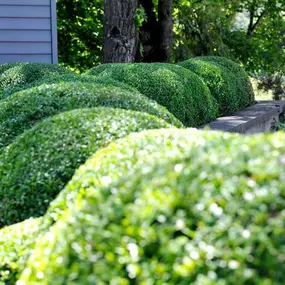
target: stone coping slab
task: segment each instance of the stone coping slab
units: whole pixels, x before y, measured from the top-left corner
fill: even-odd
[[[214,121],[199,128],[209,128],[213,130],[217,130],[230,132],[245,133],[257,133],[276,130],[276,122],[279,121],[281,114],[283,114],[285,110],[285,101],[257,101],[255,105],[244,109],[235,113],[231,116],[221,117]]]

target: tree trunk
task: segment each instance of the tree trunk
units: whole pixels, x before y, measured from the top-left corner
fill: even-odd
[[[160,61],[167,62],[169,62],[171,58],[172,51],[173,37],[173,31],[172,10],[172,0],[160,0],[158,6],[159,30],[160,28],[160,45],[159,47]]]
[[[137,49],[137,32],[135,19],[136,15],[136,10],[138,6],[138,0],[104,0],[105,5],[104,12],[105,17],[104,22],[104,31],[103,54],[103,63],[127,63],[134,62]]]
[[[140,5],[144,8],[146,15],[147,19],[140,28],[139,37],[139,41],[140,45],[138,48],[138,52],[136,57],[136,61],[151,62],[156,61],[156,51],[159,44],[159,28],[154,9],[153,0],[139,0]],[[142,48],[142,54],[141,51],[141,46]]]
[[[159,0],[158,9],[158,21],[157,19],[154,10],[153,0],[140,0],[139,3],[144,8],[147,17],[147,21],[145,21],[140,29],[139,41],[143,48],[143,52],[141,55],[141,48],[139,47],[137,52],[136,61],[151,62],[169,62],[171,57],[172,48],[173,40],[173,32],[172,9],[172,0]]]

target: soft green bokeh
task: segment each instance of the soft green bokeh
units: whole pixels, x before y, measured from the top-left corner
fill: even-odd
[[[30,254],[36,243],[41,237],[44,231],[40,231],[41,218],[33,219],[31,218],[20,223],[4,228],[0,230],[0,284],[6,285],[15,284],[18,278],[19,278],[19,274],[23,269]]]
[[[100,151],[79,170],[67,188],[71,193],[78,192],[77,199],[40,242],[31,258],[22,276],[20,284],[101,284],[242,284],[284,284],[285,228],[284,220],[285,190],[283,183],[285,176],[283,154],[285,150],[284,143],[285,136],[282,132],[270,135],[242,136],[235,134],[199,131],[179,130],[160,131],[133,135]],[[130,170],[128,174],[121,176],[120,172],[125,166]],[[148,154],[149,159],[133,163]]]

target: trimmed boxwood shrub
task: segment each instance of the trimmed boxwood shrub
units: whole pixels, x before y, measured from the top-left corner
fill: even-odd
[[[99,77],[110,77],[114,79],[125,83],[133,87],[146,96],[155,100],[160,104],[164,106],[180,120],[186,126],[190,126],[195,127],[206,123],[216,118],[218,113],[218,106],[216,100],[211,95],[209,90],[203,81],[195,74],[188,70],[176,65],[161,63],[139,63],[137,64],[108,64],[96,66],[87,72],[86,75],[95,75]]]
[[[0,64],[0,75],[7,70],[11,68],[20,64],[22,63],[13,62],[11,63]]]
[[[0,74],[0,99],[3,99],[16,92],[22,90],[26,85],[31,83],[42,78],[47,77],[63,74],[69,74],[67,73],[73,74],[72,72],[58,65],[53,64],[35,63],[18,63]]]
[[[185,61],[177,63],[181,66],[190,70],[199,76],[206,83],[210,90],[212,95],[216,98],[219,106],[220,116],[225,115],[229,115],[245,106],[240,106],[240,96],[244,94],[237,93],[236,82],[236,76],[223,67],[210,62],[194,59],[190,59]]]
[[[114,86],[119,87],[126,90],[136,92],[134,91],[138,92],[139,91],[135,88],[127,84],[120,81],[114,79],[110,77],[103,77],[99,76],[97,77],[90,75],[81,75],[81,79],[82,78],[85,80],[94,80],[96,83],[101,84],[107,86]],[[91,79],[92,78],[94,79]]]
[[[35,86],[39,86],[43,84],[52,84],[66,82],[78,82],[87,83],[102,84],[108,86],[113,86],[122,88],[129,91],[137,91],[136,89],[130,86],[119,81],[115,80],[111,78],[103,78],[85,75],[67,74],[63,75],[55,76],[48,78],[44,78],[40,80],[35,81],[33,87]]]
[[[252,85],[248,76],[244,69],[239,65],[231,60],[223,57],[213,56],[207,56],[203,57],[198,57],[193,60],[196,60],[208,62],[214,65],[220,66],[226,69],[229,73],[233,74],[236,79],[235,83],[232,87],[236,87],[236,93],[240,95],[239,97],[240,99],[240,108],[244,108],[250,105],[254,104],[255,100],[254,99],[254,92],[252,86]]]
[[[167,130],[163,129],[161,130],[150,130],[138,133],[133,133],[128,136],[109,145],[105,148],[98,151],[82,166],[78,170],[69,184],[57,197],[50,205],[44,220],[48,227],[60,218],[66,212],[67,208],[72,207],[77,198],[78,190],[82,190],[81,184],[83,180],[88,182],[84,188],[93,186],[96,191],[102,187],[105,187],[119,178],[131,173],[137,167],[157,161],[167,160],[179,153],[183,154],[189,147],[201,143],[197,139],[197,135],[198,130],[194,129],[175,129]],[[91,181],[87,177],[90,173],[92,177]],[[171,148],[171,152],[165,151]]]
[[[81,108],[89,108],[101,106],[121,108],[144,112],[154,115],[163,119],[173,125],[179,127],[183,127],[182,123],[177,119],[165,108],[161,106],[154,101],[142,95],[138,91],[130,92],[117,87],[109,86],[106,87],[98,84],[82,83],[64,83],[48,85],[44,85],[16,93],[0,104],[0,148],[2,148],[10,143],[17,135],[21,134],[24,130],[29,129],[44,118],[57,114],[61,112]]]
[[[14,93],[31,88],[39,86],[45,84],[54,84],[66,82],[70,82],[74,83],[76,82],[98,84],[102,84],[106,86],[113,86],[122,88],[129,91],[134,91],[138,92],[136,89],[128,85],[118,81],[111,78],[99,78],[92,76],[83,76],[75,74],[69,73],[65,74],[64,74],[47,77],[44,77],[38,80],[31,82],[31,83],[18,86],[13,86],[9,88],[4,89],[2,92],[2,98],[6,98],[10,96]]]
[[[0,230],[0,284],[15,284],[18,278],[19,278],[19,274],[23,269],[30,254],[36,243],[41,237],[41,231],[39,231],[42,218],[38,218],[36,219],[29,219],[17,224],[4,228]]]
[[[235,134],[211,132],[198,132],[192,135],[198,142],[191,147],[184,142],[180,145],[186,150],[183,155],[177,153],[167,160],[156,160],[155,155],[152,163],[141,164],[129,174],[117,182],[110,184],[108,175],[101,179],[105,187],[96,188],[98,177],[95,169],[81,167],[81,182],[73,184],[80,192],[79,198],[68,214],[61,218],[40,242],[21,278],[22,284],[68,284],[73,282],[77,284],[254,284],[284,284],[285,228],[285,187],[283,182],[285,177],[283,154],[285,150],[284,142],[285,136],[283,132],[272,135],[240,136]],[[173,152],[173,144],[162,150],[167,154]],[[119,155],[112,158],[114,162],[118,160]],[[132,151],[136,155],[136,147]]]
[[[12,144],[5,148],[0,157],[0,227],[18,222],[30,217],[36,217],[44,214],[50,202],[62,189],[72,176],[76,168],[82,164],[93,153],[109,144],[112,140],[123,137],[129,133],[149,129],[161,128],[171,126],[163,120],[149,114],[125,110],[102,107],[91,109],[81,109],[59,114],[40,123],[17,138]]]
[[[154,160],[167,160],[179,153],[187,151],[186,141],[189,146],[200,142],[196,138],[197,129],[190,130],[183,132],[178,129],[174,129],[166,132],[164,128],[161,130],[151,130],[139,133],[132,133],[127,137],[111,144],[96,153],[93,158],[89,159],[87,163],[79,169],[69,185],[65,188],[51,204],[45,216],[38,219],[40,225],[31,232],[27,240],[26,235],[27,228],[23,226],[15,226],[16,229],[23,229],[23,232],[19,231],[16,239],[9,236],[14,227],[10,226],[8,231],[2,230],[3,235],[2,240],[9,238],[10,242],[2,250],[3,256],[9,256],[9,258],[0,259],[0,271],[9,268],[9,272],[5,273],[5,280],[16,280],[23,269],[29,256],[40,236],[49,229],[52,224],[66,214],[69,206],[71,207],[76,199],[78,194],[79,186],[83,180],[88,181],[88,173],[92,174],[96,173],[97,178],[90,180],[89,188],[92,185],[97,192],[101,187],[105,187],[121,177],[131,173],[135,168],[146,163],[150,163]],[[173,147],[173,151],[165,153],[165,149],[171,146]],[[18,248],[18,239],[22,238],[23,241]],[[2,244],[0,238],[0,253]],[[25,221],[23,225],[30,224]],[[120,157],[120,159],[115,158]]]

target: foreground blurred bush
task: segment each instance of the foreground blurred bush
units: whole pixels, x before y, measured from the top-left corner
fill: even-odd
[[[66,284],[72,280],[77,284],[130,284],[134,283],[171,284],[284,284],[285,233],[284,223],[285,188],[282,182],[285,178],[283,154],[285,150],[283,142],[285,138],[284,132],[272,135],[242,136],[233,134],[210,132],[167,130],[134,135],[99,152],[80,169],[68,187],[69,191],[74,191],[79,193],[72,206],[57,222],[37,246],[21,279],[22,284]],[[128,164],[130,172],[120,176],[123,166]],[[143,154],[149,157],[140,164],[135,161]],[[103,156],[105,162],[103,170],[101,164]]]

